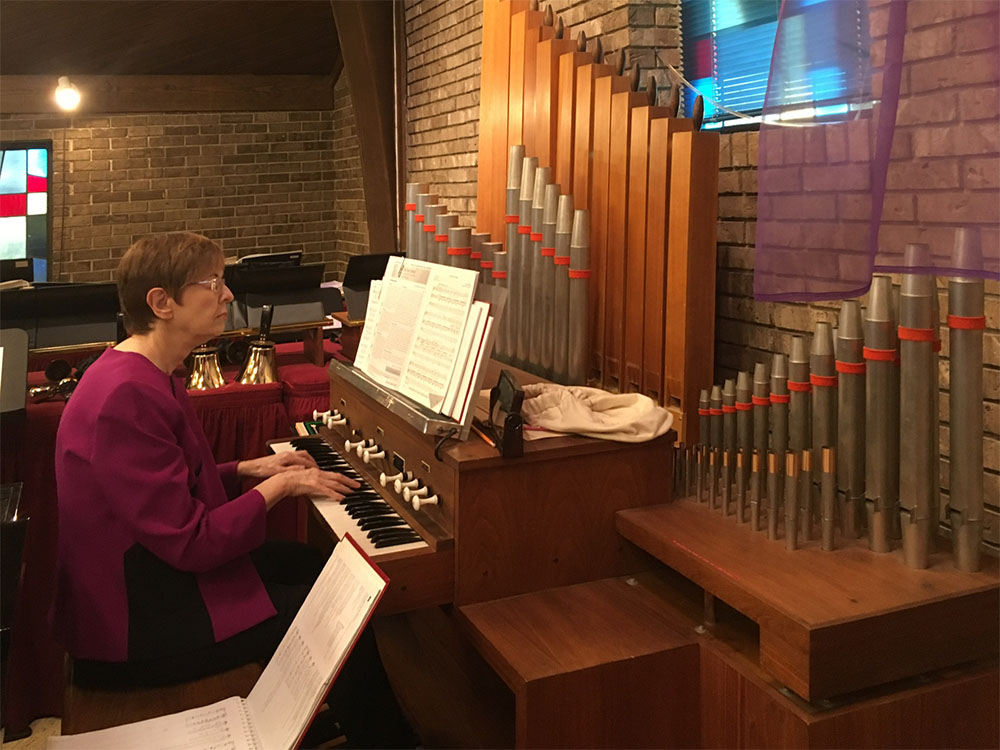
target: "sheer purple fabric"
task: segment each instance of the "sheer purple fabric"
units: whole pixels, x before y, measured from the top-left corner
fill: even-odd
[[[858,296],[866,292],[873,272],[904,271],[902,255],[907,242],[924,242],[931,248],[931,264],[914,270],[949,276],[997,277],[1000,272],[1000,123],[997,106],[1000,1],[994,0],[784,0],[779,20],[759,141],[758,214],[755,259],[755,295],[757,299],[810,301]],[[973,227],[982,253],[956,252],[956,229]]]

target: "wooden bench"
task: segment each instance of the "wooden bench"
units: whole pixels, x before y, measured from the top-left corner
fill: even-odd
[[[83,733],[166,715],[211,704],[236,695],[246,698],[262,672],[260,664],[252,663],[228,671],[189,682],[159,687],[140,687],[118,690],[84,688],[74,685],[71,678],[71,664],[67,668],[67,676],[61,733],[65,735]]]

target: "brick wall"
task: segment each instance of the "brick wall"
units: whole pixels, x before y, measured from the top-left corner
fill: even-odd
[[[369,239],[359,145],[354,114],[354,109],[348,77],[345,71],[340,76],[334,90],[334,103],[332,125],[333,210],[335,219],[330,237],[332,241],[332,258],[328,259],[327,276],[342,279],[349,256],[368,252]]]
[[[64,281],[110,281],[122,253],[137,238],[147,233],[187,229],[203,233],[221,243],[228,256],[302,248],[305,261],[335,264],[337,252],[330,246],[335,234],[333,120],[331,112],[292,112],[196,113],[53,117],[49,115],[0,115],[0,138],[7,140],[53,140],[53,237],[52,278]]]

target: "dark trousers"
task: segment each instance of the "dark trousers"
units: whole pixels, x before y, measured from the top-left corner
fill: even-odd
[[[212,646],[160,659],[119,663],[79,660],[74,661],[73,682],[80,686],[118,689],[185,682],[225,671],[254,661],[265,662],[272,656],[326,562],[327,556],[312,547],[294,542],[270,540],[253,552],[251,556],[277,612],[275,616]],[[330,716],[340,725],[351,747],[414,747],[415,739],[397,703],[386,676],[370,626],[363,631],[328,696]]]

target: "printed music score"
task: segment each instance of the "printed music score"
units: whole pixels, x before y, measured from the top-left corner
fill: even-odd
[[[235,696],[207,706],[122,726],[76,735],[49,738],[48,747],[54,750],[130,750],[141,747],[145,750],[290,750],[297,746],[383,593],[389,580],[370,562],[350,536],[346,536],[335,549],[275,653],[246,700]]]

